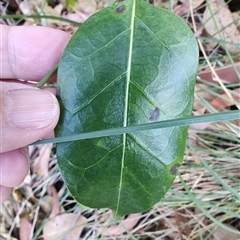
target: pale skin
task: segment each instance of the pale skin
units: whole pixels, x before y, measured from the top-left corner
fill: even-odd
[[[71,36],[70,34],[55,29],[40,27],[12,27],[0,25],[0,203],[5,201],[9,196],[14,188],[21,184],[29,170],[29,163],[27,146],[33,142],[54,135],[53,131],[59,119],[59,106],[53,91],[45,90],[37,90],[34,85],[23,83],[18,80],[21,79],[28,81],[39,81],[58,63],[65,47]]]

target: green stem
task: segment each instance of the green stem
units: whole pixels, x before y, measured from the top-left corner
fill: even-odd
[[[44,76],[36,86],[38,88],[40,88],[44,86],[49,80],[57,71],[58,67],[58,64],[54,66],[47,75]]]
[[[110,136],[118,135],[122,134],[143,131],[169,127],[186,126],[197,123],[216,122],[228,121],[230,120],[239,119],[240,115],[240,110],[234,110],[232,111],[215,113],[211,114],[206,114],[198,116],[182,118],[167,120],[153,123],[143,124],[135,126],[131,126],[102,130],[91,132],[77,134],[75,135],[60,137],[38,141],[30,145],[34,145],[50,143],[58,143],[74,141],[86,139],[96,138]]]
[[[64,18],[60,17],[53,16],[49,15],[30,15],[14,14],[10,14],[8,15],[4,15],[0,16],[0,19],[26,19],[28,18],[39,19],[43,18],[56,20],[60,21],[67,22],[75,26],[80,26],[81,24],[81,23]]]

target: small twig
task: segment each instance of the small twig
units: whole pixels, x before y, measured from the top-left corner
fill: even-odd
[[[74,26],[80,26],[81,24],[81,23],[74,21],[72,21],[72,20],[60,17],[58,17],[50,15],[30,15],[14,14],[9,14],[7,15],[0,15],[0,19],[19,19],[19,20],[31,18],[36,19],[40,19],[44,18],[47,19],[51,19],[55,20],[69,23]],[[0,11],[1,9],[1,4],[0,6]]]
[[[117,0],[110,0],[109,5],[108,3],[108,7],[112,6],[117,2],[119,1]]]
[[[36,86],[38,88],[40,88],[44,86],[49,80],[57,71],[58,67],[58,64],[54,66],[47,75],[44,76]]]

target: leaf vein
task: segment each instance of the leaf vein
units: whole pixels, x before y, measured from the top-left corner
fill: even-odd
[[[128,108],[129,94],[129,88],[131,73],[132,54],[133,48],[133,38],[135,13],[136,9],[136,0],[133,0],[132,5],[132,13],[130,25],[130,33],[129,52],[128,59],[127,74],[126,83],[125,100],[124,119],[123,123],[123,127],[126,127],[127,125]],[[120,180],[119,185],[119,189],[118,193],[116,211],[116,215],[118,215],[119,207],[120,202],[122,185],[123,177],[124,159],[125,155],[126,141],[126,134],[123,134],[123,149],[121,163],[122,161],[121,167]]]
[[[123,34],[129,30],[129,29],[130,28],[126,29],[118,34],[113,38],[102,46],[91,53],[85,56],[81,57],[80,57],[76,55],[75,55],[78,59],[78,60],[82,61],[83,60],[86,58],[90,57],[101,50],[108,46],[108,45],[119,37]],[[74,53],[70,53],[73,55],[74,55]]]
[[[84,171],[84,168],[81,167],[73,163],[69,158],[65,156],[69,164],[78,169],[82,171]]]
[[[174,51],[170,48],[173,47],[176,45],[176,47],[179,43],[180,44],[184,45],[184,42],[176,43],[178,44],[173,44],[169,46],[168,46],[153,32],[148,26],[148,25],[139,18],[136,15],[135,17],[136,19],[144,25],[147,29],[161,44],[176,57],[179,63],[183,62],[181,61],[182,60],[178,58],[180,57],[176,54],[176,51]],[[185,68],[181,68],[184,72],[186,76],[186,79],[190,79],[190,77],[189,77]]]
[[[153,32],[148,26],[148,25],[139,18],[136,16],[135,17],[141,24],[142,22],[142,26],[143,24],[149,32],[164,46],[167,50],[170,50],[168,46]]]
[[[85,168],[84,167],[85,171],[88,170],[98,164],[106,158],[110,153],[114,151],[118,148],[122,146],[122,144],[119,145],[111,150],[112,151],[108,151],[107,154],[106,153],[103,157],[93,164]]]
[[[143,149],[151,156],[157,160],[159,162],[165,166],[167,165],[164,163],[164,161],[163,161],[154,155],[152,154],[154,153],[152,153],[144,146],[140,143],[139,139],[135,138],[133,134],[129,133],[128,135],[134,140],[137,145],[138,145]]]
[[[142,189],[151,196],[153,196],[151,195],[153,194],[148,191],[147,190],[144,186],[137,178],[130,170],[125,167],[124,168],[132,177],[136,182],[138,182]]]
[[[161,112],[167,116],[169,118],[173,118],[173,116],[169,116],[161,107],[150,98],[149,97],[137,84],[131,81],[131,85],[132,83],[134,87],[135,86],[141,93],[154,107],[158,107],[161,111]]]
[[[87,106],[102,93],[107,89],[113,84],[127,72],[124,72],[122,73],[114,79],[102,89],[97,93],[89,100],[86,102],[81,106],[75,110],[74,110],[73,114],[76,114],[77,113]]]

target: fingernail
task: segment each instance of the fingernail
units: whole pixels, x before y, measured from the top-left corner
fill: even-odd
[[[48,126],[53,120],[56,116],[58,108],[58,103],[54,95],[50,92],[38,89],[19,89],[17,90],[11,90],[6,93],[5,103],[7,115],[10,123],[17,127],[22,128],[43,128]]]

